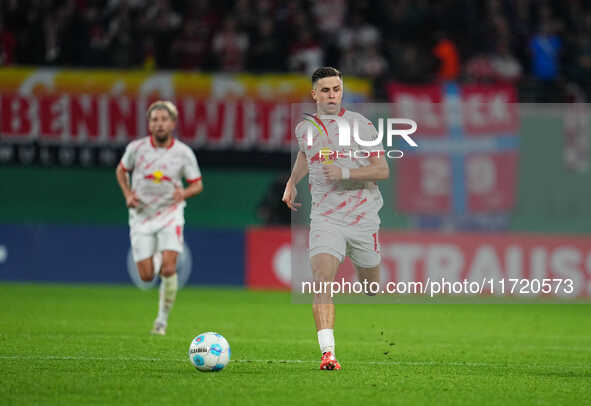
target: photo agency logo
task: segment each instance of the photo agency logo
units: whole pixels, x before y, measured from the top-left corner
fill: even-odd
[[[395,141],[395,137],[399,136],[410,146],[415,148],[419,145],[410,137],[417,131],[417,124],[413,119],[395,118],[378,118],[377,138],[373,139],[365,139],[360,134],[360,125],[358,120],[353,120],[352,124],[347,120],[342,117],[333,115],[318,115],[319,120],[329,120],[336,123],[338,128],[338,145],[341,150],[334,150],[330,148],[321,148],[320,153],[325,160],[341,159],[345,158],[354,159],[367,158],[371,156],[384,156],[390,159],[401,159],[404,155],[403,150],[393,148]],[[312,127],[308,127],[306,131],[307,141],[307,146],[313,146],[314,139]],[[384,138],[384,131],[386,136],[386,149],[382,149],[382,142]],[[359,148],[352,147],[352,137]],[[371,122],[361,125],[367,125],[374,126]]]

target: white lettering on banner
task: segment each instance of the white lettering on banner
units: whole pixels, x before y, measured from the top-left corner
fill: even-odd
[[[448,194],[450,189],[451,172],[451,168],[449,159],[433,156],[435,157],[426,157],[420,161],[420,167],[421,175],[419,179],[422,191],[429,196],[444,196]]]
[[[223,129],[226,122],[224,118],[227,112],[226,104],[214,101],[205,101],[199,100],[189,97],[184,97],[177,105],[179,112],[178,133],[182,139],[191,145],[198,146],[203,146],[216,142],[223,132]]]
[[[400,242],[400,243],[389,245],[385,247],[382,247],[383,252],[388,251],[387,255],[394,259],[396,266],[397,277],[396,280],[401,281],[410,281],[415,280],[416,276],[415,267],[416,269],[416,263],[421,257],[424,251],[423,247],[415,243],[408,243]]]
[[[473,95],[467,98],[465,102],[466,120],[472,124],[478,126],[485,126],[485,121],[484,115],[482,109],[485,105],[483,100],[483,96],[479,94]]]
[[[255,145],[257,141],[258,135],[261,131],[260,124],[257,120],[257,113],[256,104],[251,101],[245,101],[243,104],[243,116],[242,125],[243,139],[238,141],[237,146],[243,148],[249,148]]]
[[[442,126],[442,117],[433,110],[437,104],[428,97],[424,96],[416,96],[408,94],[401,94],[396,101],[399,114],[404,117],[411,117],[420,120],[422,126],[429,128],[437,128]]]
[[[5,263],[7,259],[8,255],[8,251],[6,246],[4,245],[0,245],[0,263]]]
[[[426,273],[429,278],[434,279],[440,279],[444,277],[448,279],[460,280],[462,269],[464,265],[464,258],[457,246],[450,244],[432,244],[427,251],[425,262],[426,262]]]
[[[136,129],[137,124],[136,120],[137,118],[136,105],[135,101],[125,96],[121,96],[111,99],[109,104],[110,128],[110,134],[113,138],[115,142],[123,144],[129,139],[129,137],[135,138]]]
[[[282,282],[287,285],[291,283],[291,246],[288,244],[284,244],[278,248],[273,257],[273,270],[277,278]]]
[[[505,261],[505,265],[506,273],[508,278],[512,278],[519,279],[523,277],[523,271],[522,267],[523,259],[523,254],[522,249],[518,246],[511,245],[507,248],[506,252]]]
[[[38,122],[34,113],[37,108],[33,106],[36,102],[34,97],[15,96],[10,98],[6,97],[2,98],[2,110],[3,115],[2,126],[2,132],[4,135],[9,134],[14,134],[21,137],[26,135],[31,136],[39,130],[36,126]]]
[[[485,278],[489,279],[490,278],[498,280],[502,278],[502,268],[494,248],[489,245],[483,245],[477,249],[474,259],[470,267],[468,278],[469,281],[479,281]]]
[[[108,107],[109,99],[106,95],[102,95],[97,97],[99,105],[99,126],[98,141],[106,144],[109,140],[110,116]]]
[[[0,94],[0,132],[7,141],[40,139],[53,142],[69,143],[108,144],[123,145],[134,139],[147,135],[144,108],[152,99],[125,95],[93,94],[73,94],[64,93],[57,95],[24,96],[19,94]],[[227,101],[201,100],[190,97],[183,97],[176,101],[179,112],[177,131],[178,137],[191,146],[215,148],[247,148],[256,147],[273,150],[289,150],[291,137],[290,120],[290,107],[288,103],[251,100],[235,100]]]
[[[464,102],[465,115],[464,116],[466,121],[471,125],[477,127],[482,127],[505,123],[511,120],[511,114],[509,110],[509,99],[508,95],[501,93],[496,93],[491,96],[487,97],[483,94],[475,94],[468,96]]]
[[[422,283],[426,287],[429,281],[445,281],[452,284],[459,282],[472,293],[479,287],[479,293],[492,294],[509,294],[546,295],[582,296],[591,297],[591,236],[571,235],[554,235],[511,233],[457,233],[447,234],[431,232],[395,232],[382,229],[380,236],[382,259],[381,281],[385,283],[412,282]],[[276,273],[289,262],[286,248],[291,244],[298,254],[291,257],[292,277],[292,284],[312,279],[307,257],[303,254],[307,248],[307,231],[303,228],[294,234],[272,231],[277,234],[274,244],[260,244],[256,249],[257,257],[267,258],[268,266],[257,264],[256,271],[262,282],[271,279],[285,287],[289,286]],[[345,261],[338,273],[348,281],[355,281],[357,273],[351,261]],[[257,231],[267,234],[267,230]],[[548,282],[552,288],[548,291]]]
[[[92,98],[88,95],[83,94],[77,97],[69,97],[69,109],[66,110],[73,113],[70,114],[66,112],[65,115],[69,123],[70,131],[73,137],[76,137],[78,141],[83,142],[89,141],[98,135],[99,121],[98,114],[98,106],[99,104],[97,98]]]
[[[277,105],[271,112],[269,116],[269,137],[266,143],[268,147],[277,147],[281,145],[285,137],[286,132],[288,132],[289,120],[289,109],[287,105]]]
[[[542,279],[546,277],[546,273],[547,255],[546,250],[540,247],[537,247],[533,249],[531,256],[531,268],[529,274],[530,279]]]
[[[236,120],[238,115],[237,110],[237,101],[230,101],[225,104],[226,108],[226,114],[224,114],[224,118],[221,137],[220,137],[215,145],[216,148],[226,148],[232,144],[234,136],[238,133],[236,126]]]
[[[573,294],[568,294],[559,290],[550,294],[570,296],[591,296],[591,252],[585,248],[574,246],[549,244],[549,246],[533,245],[524,239],[523,245],[498,243],[492,244],[483,243],[475,246],[466,242],[445,243],[436,241],[425,243],[406,241],[398,236],[395,243],[390,243],[382,238],[384,262],[390,264],[390,279],[396,281],[439,280],[443,277],[452,283],[465,279],[469,282],[481,282],[485,280],[499,281],[503,279],[523,279],[540,281],[551,278],[573,281]]]
[[[512,116],[510,109],[510,96],[504,93],[500,93],[494,95],[492,99],[489,103],[489,115],[492,121],[499,123],[505,123],[511,120]]]
[[[572,247],[559,247],[554,252],[551,258],[551,268],[554,275],[559,278],[568,278],[574,280],[574,294],[578,296],[583,288],[584,274],[581,268],[581,253],[576,249]]]
[[[494,161],[490,157],[484,156],[473,156],[468,158],[466,163],[467,181],[467,185],[468,191],[478,195],[485,195],[490,193],[494,193],[495,189],[497,186],[497,175]]]

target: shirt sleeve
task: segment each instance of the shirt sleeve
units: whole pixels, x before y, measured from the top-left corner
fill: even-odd
[[[318,135],[318,131],[314,128],[314,124],[306,119],[301,121],[296,125],[295,132],[296,140],[298,144],[299,150],[305,153],[311,149],[311,145],[308,145],[308,133],[311,132],[313,139],[313,143]]]
[[[136,157],[136,150],[135,146],[130,143],[126,148],[126,149],[122,158],[121,159],[120,163],[124,170],[128,171],[132,171],[134,169]]]
[[[187,182],[192,183],[199,181],[202,177],[200,169],[198,163],[197,159],[193,151],[189,149],[188,151],[187,158],[183,167],[183,175]]]

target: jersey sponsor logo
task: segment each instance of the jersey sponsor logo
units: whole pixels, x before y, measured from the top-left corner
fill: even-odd
[[[311,158],[311,162],[319,161],[321,163],[325,165],[333,164],[334,162],[334,156],[333,158],[334,152],[329,148],[321,148],[319,152],[313,157]]]
[[[159,183],[162,181],[171,181],[173,180],[169,177],[165,175],[159,170],[157,170],[152,173],[145,176],[145,179],[151,180],[155,183]]]

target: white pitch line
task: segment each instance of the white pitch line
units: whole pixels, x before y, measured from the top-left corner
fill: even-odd
[[[591,346],[556,345],[538,344],[521,344],[513,342],[511,348],[518,349],[547,350],[561,352],[568,351],[575,352],[591,352]],[[273,339],[249,338],[234,338],[233,341],[239,342],[252,343],[297,344],[316,344],[316,339],[283,339],[279,340]],[[98,339],[139,340],[144,338],[144,336],[98,334],[86,334],[82,337],[89,339]],[[57,339],[70,338],[72,335],[51,333],[45,334],[26,334],[22,333],[11,335],[17,337],[29,339],[41,339],[46,338]],[[452,348],[457,348],[459,344],[450,342],[436,342],[434,343],[424,343],[424,345]],[[156,337],[157,340],[162,341],[162,340],[180,342],[186,342],[187,340],[183,338],[164,336],[166,337]],[[374,344],[385,344],[385,339],[378,339],[374,340],[366,340],[367,343]],[[591,337],[558,337],[561,339],[569,339],[572,341],[583,339],[591,339]],[[503,349],[507,348],[505,344],[492,344],[494,345],[487,344],[487,349],[502,347]],[[501,337],[502,340],[508,337]],[[495,336],[494,339],[500,339]]]
[[[449,362],[425,361],[357,361],[351,360],[344,363],[345,364],[378,365],[417,366],[453,366],[476,367],[483,367],[504,368],[509,367],[520,368],[549,368],[553,369],[558,368],[591,369],[591,367],[587,365],[559,364],[532,364],[510,363],[480,363],[455,361]],[[13,360],[47,360],[66,361],[70,360],[79,361],[125,361],[148,362],[188,362],[188,359],[173,359],[142,357],[97,357],[75,356],[33,356],[11,355],[0,355],[0,359]],[[237,363],[262,363],[315,364],[319,362],[318,360],[288,360],[238,359],[230,361]]]
[[[168,359],[144,357],[98,357],[76,356],[32,356],[10,355],[0,355],[0,359],[29,360],[55,360],[59,361],[63,360],[65,361],[69,360],[82,361],[143,361],[166,362],[176,362],[187,361],[189,360],[172,359]]]
[[[346,362],[341,362],[344,364],[383,365],[414,366],[455,366],[478,367],[495,367],[500,368],[513,367],[536,368],[589,368],[591,371],[591,367],[584,365],[560,364],[531,364],[509,363],[505,364],[499,363],[483,363],[461,362],[447,362],[425,361],[358,361],[350,360]],[[250,363],[248,362],[261,363],[317,363],[320,361],[302,360],[234,360],[231,362]]]

